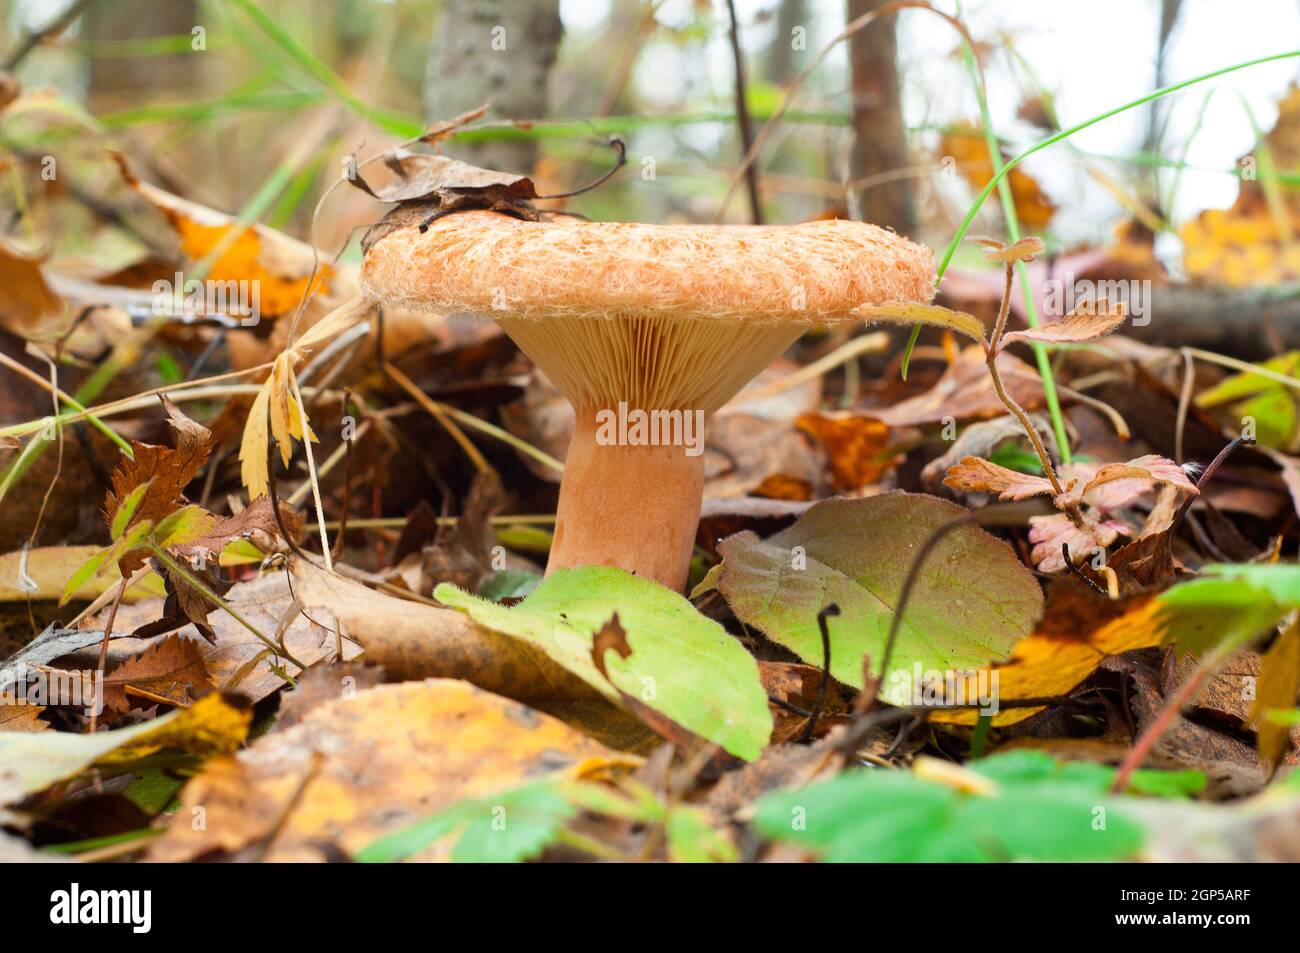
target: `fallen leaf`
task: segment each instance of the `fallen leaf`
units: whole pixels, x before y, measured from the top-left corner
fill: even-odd
[[[222,251],[207,269],[204,281],[213,287],[228,287],[228,282],[245,282],[247,288],[256,289],[257,318],[275,319],[294,310],[306,294],[314,268],[313,293],[327,295],[335,272],[328,255],[316,251],[309,245],[262,224],[243,225],[237,218],[181,198],[134,177],[121,154],[112,153],[125,182],[150,204],[160,211],[176,234],[182,254],[191,262],[204,261],[221,246]]]
[[[545,714],[455,680],[429,680],[370,688],[318,706],[294,727],[263,737],[234,758],[210,762],[186,787],[176,821],[148,851],[149,860],[170,862],[232,855],[246,859],[296,861],[329,859],[338,851],[349,857],[381,837],[465,798],[489,795],[522,782],[547,777],[578,777],[613,766],[635,764],[635,759],[613,752]],[[203,806],[207,821],[200,830],[190,823],[191,807]]]
[[[0,236],[0,327],[25,340],[32,341],[55,340],[65,333],[69,322],[63,300],[49,287],[42,269],[42,258],[26,255]]]
[[[943,423],[949,418],[958,421],[974,418],[991,418],[1006,415],[1006,409],[993,388],[982,348],[969,347],[962,350],[933,387],[925,393],[899,402],[889,407],[873,408],[868,413],[891,427]],[[997,355],[997,366],[1007,392],[1026,410],[1033,410],[1042,406],[1044,399],[1041,381],[1030,366],[1008,352]]]
[[[554,571],[518,605],[507,608],[444,584],[435,590],[435,599],[467,612],[475,622],[536,648],[618,706],[623,692],[634,696],[683,727],[744,760],[753,760],[770,739],[772,722],[754,659],[720,624],[700,614],[682,595],[617,568],[594,566]],[[596,635],[616,610],[633,651],[627,659],[604,656],[610,678],[603,677],[592,660],[592,647]]]
[[[353,697],[357,691],[374,687],[383,681],[383,668],[354,661],[342,663],[313,665],[297,679],[292,690],[281,694],[274,730],[282,731],[302,722],[310,711],[325,703]]]
[[[842,683],[862,688],[864,659],[869,658],[877,675],[898,598],[917,552],[936,529],[966,515],[967,511],[949,502],[919,494],[891,493],[864,499],[835,499],[816,504],[792,526],[763,541],[746,531],[721,542],[719,549],[724,561],[719,587],[737,617],[814,665],[821,665],[823,652],[817,614],[830,603],[838,605],[841,615],[828,620],[832,646],[831,674]],[[1029,632],[1043,609],[1038,585],[1007,545],[975,526],[964,526],[943,535],[918,575],[899,630],[882,696],[892,703],[911,697],[914,669],[943,672],[974,668],[1006,656],[1019,635]]]
[[[795,423],[798,428],[812,437],[820,444],[826,456],[832,477],[832,488],[838,492],[851,492],[877,482],[886,471],[898,463],[901,458],[886,453],[891,432],[890,428],[871,417],[850,413],[832,415],[819,413],[801,415]]]
[[[0,707],[0,733],[11,732],[18,733],[22,732],[37,733],[51,730],[50,724],[40,719],[40,714],[45,710],[45,706],[22,704],[5,704]]]
[[[1294,622],[1283,629],[1262,660],[1255,701],[1251,714],[1256,727],[1260,757],[1274,768],[1281,763],[1291,745],[1291,727],[1266,717],[1267,712],[1274,709],[1286,711],[1295,708],[1300,690],[1300,622]]]
[[[50,546],[0,555],[0,603],[33,601],[58,600],[66,585],[77,569],[103,549],[97,546]],[[91,601],[117,584],[122,579],[116,564],[105,565],[102,572],[86,580],[73,594],[73,599]],[[124,601],[129,603],[163,594],[163,580],[151,571],[130,587],[124,595]],[[25,568],[26,583],[19,571]]]
[[[179,707],[188,707],[200,697],[212,691],[211,678],[204,661],[203,653],[196,641],[175,634],[155,643],[139,654],[131,657],[106,674],[103,679],[104,705],[109,712],[123,714],[143,701],[149,704],[163,702]]]
[[[984,133],[978,126],[968,123],[959,123],[949,127],[940,140],[939,155],[953,160],[957,169],[973,190],[980,191],[995,175]],[[1011,168],[1006,178],[1021,227],[1032,232],[1043,232],[1048,228],[1057,207],[1044,193],[1036,180],[1022,167],[1018,165]],[[1004,155],[1003,162],[1010,158]]]
[[[119,507],[137,488],[148,485],[125,529],[147,521],[156,524],[185,504],[184,490],[210,456],[212,449],[212,436],[208,430],[186,416],[165,394],[161,399],[169,422],[176,434],[176,448],[171,448],[132,441],[134,458],[123,457],[112,476],[112,487],[106,495],[104,513],[106,525],[112,527]],[[134,549],[121,556],[118,561],[119,572],[128,575],[145,563],[145,550]]]
[[[112,770],[164,749],[175,748],[204,758],[233,752],[245,739],[252,716],[251,708],[238,706],[217,693],[201,699],[190,709],[179,710],[144,724],[86,735],[68,732],[0,733],[0,806],[10,805],[57,782],[71,778],[92,767]]]

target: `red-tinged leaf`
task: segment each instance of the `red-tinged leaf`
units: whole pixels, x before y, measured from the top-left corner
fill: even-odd
[[[1040,571],[1049,573],[1066,569],[1062,544],[1068,544],[1071,559],[1076,560],[1082,556],[1091,556],[1096,547],[1107,547],[1120,535],[1128,535],[1131,529],[1120,521],[1103,519],[1084,528],[1077,527],[1065,513],[1060,513],[1047,516],[1030,517],[1029,541],[1034,544],[1031,554],[1031,559]]]
[[[1091,502],[1090,495],[1106,484],[1124,480],[1141,480],[1150,483],[1170,484],[1191,494],[1200,492],[1181,467],[1169,459],[1156,455],[1146,455],[1127,462],[1104,465],[1084,486],[1077,496]]]
[[[966,456],[948,470],[943,482],[948,487],[965,492],[989,493],[996,494],[1000,500],[1021,500],[1054,492],[1052,484],[1044,477],[1027,474],[1012,470],[976,456]]]

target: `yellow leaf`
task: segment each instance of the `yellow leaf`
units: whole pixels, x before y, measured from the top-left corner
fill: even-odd
[[[1125,601],[1110,601],[1091,595],[1072,583],[1053,591],[1044,618],[1033,633],[1015,644],[1009,661],[977,671],[957,674],[953,702],[975,703],[981,694],[995,694],[1000,709],[991,721],[996,726],[1013,724],[1041,711],[1042,707],[1003,708],[1008,702],[1066,695],[1080,684],[1109,656],[1161,644],[1167,627],[1158,616],[1161,604],[1148,593]],[[979,713],[977,709],[967,708],[934,712],[931,721],[956,724],[974,724]]]
[[[241,479],[252,500],[267,493],[269,488],[268,454],[269,442],[267,415],[272,380],[268,378],[256,395],[245,424],[239,455],[241,463]]]
[[[867,321],[884,321],[897,324],[929,324],[953,330],[979,342],[984,343],[984,324],[973,315],[935,305],[929,305],[911,302],[888,302],[880,305],[865,305],[858,308],[856,313]]]
[[[1296,620],[1284,629],[1263,658],[1257,688],[1257,697],[1250,716],[1257,726],[1257,743],[1261,757],[1275,767],[1285,756],[1290,744],[1290,725],[1264,717],[1264,713],[1271,709],[1289,710],[1295,707],[1300,686],[1300,620]]]

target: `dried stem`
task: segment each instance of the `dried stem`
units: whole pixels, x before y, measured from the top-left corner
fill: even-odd
[[[181,566],[173,557],[155,543],[150,542],[147,547],[152,555],[168,569],[192,586],[213,604],[221,608],[273,651],[278,656],[305,670],[306,666],[300,661],[265,635],[231,605],[215,593],[203,582]]]

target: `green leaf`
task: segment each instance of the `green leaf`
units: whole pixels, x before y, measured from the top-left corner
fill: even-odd
[[[1015,750],[972,761],[968,764],[968,768],[1002,785],[1050,782],[1062,786],[1075,787],[1094,794],[1103,794],[1109,791],[1116,772],[1114,768],[1091,762],[1078,761],[1062,762],[1043,751]],[[1173,771],[1139,769],[1131,776],[1127,793],[1166,797],[1186,797],[1199,792],[1207,786],[1207,778],[1202,772],[1193,770]]]
[[[522,598],[534,590],[541,581],[541,575],[523,570],[502,570],[485,579],[479,586],[479,595],[496,602],[509,598]]]
[[[114,541],[120,538],[136,512],[149,488],[152,481],[148,481],[134,488],[114,514],[109,534]]]
[[[1243,644],[1271,630],[1290,612],[1300,607],[1300,566],[1284,564],[1262,565],[1227,565],[1217,564],[1204,567],[1203,577],[1171,587],[1158,597],[1162,605],[1159,622],[1167,629],[1166,641],[1175,643],[1180,652],[1200,652],[1219,645],[1230,646]]]
[[[811,508],[792,526],[764,541],[747,531],[728,538],[718,546],[724,561],[719,587],[738,618],[819,667],[824,659],[817,613],[833,602],[841,614],[829,619],[832,676],[847,684],[863,687],[863,658],[868,656],[877,675],[900,592],[917,554],[936,530],[967,513],[950,502],[919,494],[891,493],[869,498],[827,500]],[[949,531],[930,552],[917,577],[900,626],[882,696],[893,704],[911,703],[918,669],[924,674],[976,669],[1009,656],[1015,641],[1031,632],[1044,607],[1040,587],[1009,546],[973,525]]]
[[[755,820],[758,828],[770,837],[810,847],[830,862],[981,862],[1015,860],[1064,861],[1115,860],[1133,856],[1142,844],[1142,829],[1113,801],[1106,801],[1081,778],[1061,780],[1052,765],[1044,765],[1036,758],[1004,763],[997,789],[991,794],[970,793],[899,771],[858,770],[800,791],[769,794],[759,801]],[[969,765],[982,773],[994,759]]]
[[[210,533],[216,524],[216,517],[200,505],[191,504],[181,508],[170,514],[158,523],[154,533],[155,540],[160,548],[183,545]]]
[[[58,604],[62,606],[72,599],[83,586],[103,569],[108,560],[108,556],[112,552],[112,548],[105,548],[94,554],[79,567],[72,575],[64,589]]]
[[[449,835],[456,834],[456,841],[451,851],[452,860],[465,863],[515,863],[535,857],[554,841],[568,819],[578,812],[565,796],[561,785],[554,782],[540,782],[479,799],[460,801],[420,822],[370,844],[356,855],[356,861],[371,863],[394,862],[414,855]]]
[[[676,863],[717,863],[736,862],[740,857],[734,845],[714,828],[704,810],[688,805],[677,805],[669,811],[665,824],[665,834],[670,857]]]
[[[590,656],[595,635],[616,612],[633,651],[626,660],[611,652],[604,658],[610,677],[618,688],[737,757],[752,761],[768,743],[772,728],[771,714],[755,660],[721,625],[699,613],[683,596],[653,582],[616,568],[591,566],[554,572],[518,605],[508,608],[442,583],[433,594],[443,604],[464,610],[479,624],[534,646],[616,704],[622,704],[620,693],[598,672]]]

